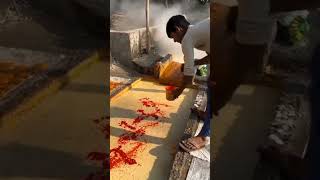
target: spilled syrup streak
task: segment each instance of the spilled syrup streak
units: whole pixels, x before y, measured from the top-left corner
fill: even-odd
[[[167,86],[164,88],[168,91],[171,91],[176,89],[176,87],[174,86]]]
[[[136,160],[132,158],[137,154],[137,153],[140,148],[145,144],[141,142],[138,142],[130,151],[126,152],[125,153],[122,149],[121,150],[122,146],[118,146],[117,148],[112,149],[110,153],[110,157],[112,157],[110,161],[110,169],[117,167],[122,163],[129,164],[129,165],[136,164],[137,164]]]
[[[145,119],[151,117],[157,120],[164,117],[164,112],[160,110],[160,106],[169,107],[168,105],[154,102],[148,98],[144,98],[139,100],[141,104],[145,107],[154,109],[154,111],[150,113],[145,112],[142,108],[137,110],[138,115],[131,124],[127,121],[122,121],[118,124],[122,127],[131,131],[132,132],[125,133],[121,135],[118,141],[118,147],[111,149],[110,154],[110,158],[106,152],[91,152],[87,155],[87,159],[91,161],[95,161],[101,163],[101,169],[97,172],[89,174],[84,180],[104,180],[109,179],[109,170],[120,166],[126,164],[130,165],[137,164],[137,162],[134,158],[136,157],[138,152],[143,150],[143,147],[147,144],[144,142],[129,142],[132,140],[136,140],[141,136],[145,135],[147,128],[156,127],[160,122],[149,122],[142,124],[141,122]],[[108,141],[110,138],[110,116],[104,116],[92,121],[98,126],[99,130],[103,133],[106,140]],[[122,149],[126,145],[131,145],[132,147],[126,152]]]
[[[134,121],[130,123],[128,121],[124,120],[119,123],[120,126],[132,132],[125,133],[120,136],[118,140],[118,147],[111,149],[110,154],[110,169],[116,168],[126,164],[129,165],[137,164],[137,161],[135,159],[138,153],[142,151],[142,149],[147,143],[143,142],[130,143],[130,141],[134,141],[145,134],[147,129],[153,127],[157,126],[160,122],[149,122],[142,124],[142,121],[147,118],[153,118],[157,120],[165,117],[164,112],[160,108],[161,106],[165,107],[169,107],[168,105],[159,103],[153,101],[148,98],[139,99],[140,103],[145,107],[149,108],[153,108],[153,112],[146,112],[142,109],[137,109],[138,116],[132,120]],[[126,153],[123,149],[124,146],[128,147],[128,145],[133,146],[125,149],[129,149]]]
[[[107,179],[110,167],[108,166],[110,165],[109,161],[109,157],[107,153],[105,152],[91,152],[87,155],[87,159],[91,161],[95,161],[100,163],[102,168],[101,169],[100,171],[93,173],[89,174],[85,179],[86,180],[103,180]],[[93,120],[94,123],[98,126],[99,130],[103,133],[106,140],[109,140],[110,136],[110,117],[108,116],[103,116],[103,117],[96,119]]]

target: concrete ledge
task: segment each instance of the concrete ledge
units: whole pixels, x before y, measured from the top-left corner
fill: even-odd
[[[123,64],[126,65],[130,66],[131,64],[131,60],[138,57],[143,53],[146,48],[147,44],[146,39],[146,29],[144,28],[139,28],[141,29],[137,29],[125,31],[120,31],[110,30],[110,48],[112,56],[118,61]],[[157,32],[158,27],[150,27],[150,29],[151,39],[153,35]],[[152,39],[151,41],[151,45],[153,45],[153,41]]]
[[[176,154],[174,160],[170,174],[169,180],[182,180],[186,179],[188,173],[193,157],[188,153],[184,151],[179,148],[179,150]],[[195,133],[198,127],[198,124],[197,117],[193,114],[192,113],[189,119],[182,139],[184,139],[192,137]]]
[[[92,65],[96,63],[101,60],[101,54],[100,56],[98,52],[95,52],[95,53],[79,64],[77,65],[73,68],[63,77],[62,77],[60,81],[68,81],[68,80],[76,77],[84,70],[88,68]],[[107,65],[106,68],[108,68]]]
[[[170,174],[169,180],[182,180],[186,179],[193,159],[193,156],[179,148],[179,150],[176,154],[174,160]],[[184,132],[182,139],[190,138],[190,137],[194,136],[198,128],[199,123],[198,122],[198,118],[196,114],[192,113],[191,114],[187,123],[187,126]],[[203,99],[204,97],[203,91],[199,91],[197,94],[197,100],[202,97]],[[203,104],[207,102],[203,100],[200,106],[201,107],[205,107]],[[200,103],[196,102],[195,101],[194,106],[195,108],[196,104]]]
[[[45,74],[41,74],[39,75],[35,75],[25,80],[19,84],[13,89],[8,92],[1,98],[0,99],[0,117],[4,115],[7,111],[8,112],[13,109],[26,97],[33,91],[39,88],[40,85],[44,83],[48,80],[48,78]]]
[[[99,57],[98,53],[94,53],[94,54],[75,67],[71,70],[63,77],[51,80],[46,76],[43,75],[36,78],[32,81],[28,82],[26,85],[22,86],[16,90],[13,94],[18,94],[22,93],[24,96],[17,96],[9,97],[9,99],[4,100],[6,106],[11,107],[7,111],[2,113],[1,121],[8,121],[11,126],[15,126],[17,117],[23,116],[23,113],[31,110],[34,108],[45,99],[49,96],[55,93],[65,86],[70,80],[78,76],[80,73],[91,65],[99,61]],[[0,102],[0,107],[2,107],[1,104]]]
[[[115,89],[111,92],[110,93],[110,102],[112,102],[123,94],[132,89],[135,85],[141,81],[141,78],[136,78],[132,79],[124,79],[125,82],[122,83],[125,83],[121,86]],[[112,80],[113,76],[112,78],[111,76],[111,82]]]

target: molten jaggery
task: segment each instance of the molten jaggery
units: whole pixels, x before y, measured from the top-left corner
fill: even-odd
[[[0,62],[0,97],[2,96],[9,91],[9,90],[17,85],[29,77],[33,74],[43,70],[47,68],[48,67],[44,64],[37,64],[33,66],[29,67],[25,65],[18,64],[11,62]]]
[[[122,84],[123,83],[121,83],[110,81],[110,91],[114,90],[116,88]]]

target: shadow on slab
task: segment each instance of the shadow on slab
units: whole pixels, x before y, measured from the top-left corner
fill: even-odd
[[[69,179],[73,179],[77,180],[85,178],[89,173],[96,172],[100,168],[93,166],[85,165],[84,160],[69,153],[37,147],[27,145],[19,144],[8,144],[4,146],[0,146],[0,179],[7,178],[17,177],[38,178],[54,178]]]
[[[111,118],[116,118],[121,120],[122,117],[130,122],[133,121],[135,117],[138,117],[138,113],[132,110],[124,109],[125,108],[112,107],[111,110]],[[163,138],[160,138],[152,136],[147,135],[143,135],[143,137],[137,139],[137,141],[145,142],[145,139],[148,139],[147,143],[160,144],[163,142]],[[120,127],[121,126],[116,126],[118,127],[110,127],[110,135],[118,137],[126,133],[131,133],[131,131],[129,131]],[[155,121],[159,121],[152,118],[148,118],[144,120],[144,122],[149,121],[147,122]],[[161,122],[164,123],[171,123],[170,120],[166,119],[161,119]],[[118,117],[112,116],[112,112],[117,112],[118,115],[122,115],[121,117],[117,116]],[[170,118],[171,116],[173,114],[170,114]]]
[[[91,93],[106,94],[107,93],[105,85],[90,84],[78,83],[70,83],[61,90],[65,91],[80,92],[87,93]]]
[[[145,142],[147,141],[148,143],[155,144],[159,145],[163,143],[164,139],[165,138],[161,138],[148,135],[143,135],[142,137],[138,137],[138,138],[134,140],[136,141]],[[112,127],[110,127],[111,133],[112,131],[111,135],[113,136],[120,137],[122,134],[129,133],[131,132],[120,128]]]
[[[149,175],[148,180],[156,180],[169,179],[169,178],[175,155],[178,151],[179,145],[178,145],[181,139],[182,140],[187,123],[189,119],[191,112],[190,108],[187,108],[187,106],[193,107],[189,105],[194,102],[196,95],[196,91],[191,91],[193,92],[188,92],[188,94],[183,101],[180,106],[177,112],[175,113],[171,113],[170,115],[171,119],[175,119],[179,117],[182,114],[186,114],[185,110],[189,110],[190,113],[186,115],[186,119],[184,120],[184,124],[182,125],[178,122],[172,122],[172,125],[168,133],[167,138],[163,139],[160,145],[150,151],[150,155],[151,154],[156,157],[156,159],[153,165],[153,167]],[[164,154],[165,153],[169,153],[170,158],[165,162],[163,161],[163,157],[160,156]],[[163,162],[167,164],[166,169],[161,169],[160,171],[159,167],[164,167],[164,166]],[[171,140],[170,137],[178,137],[176,141]]]
[[[133,91],[137,91],[148,92],[161,93],[165,93],[165,90],[160,90],[150,89],[138,88],[134,88],[130,90]]]
[[[105,20],[101,17],[96,17],[87,11],[85,8],[75,5],[69,0],[44,1],[40,0],[26,0],[27,3],[31,5],[31,7],[23,7],[19,10],[23,17],[31,18],[33,20],[27,21],[22,21],[10,23],[6,27],[1,29],[1,34],[0,43],[2,46],[27,49],[37,50],[49,52],[64,52],[65,49],[71,50],[86,49],[94,49],[102,47],[106,47],[106,42],[105,40],[107,36],[105,29]],[[100,32],[95,32],[98,28]],[[101,32],[103,28],[105,33]]]
[[[274,112],[274,108],[277,102],[279,96],[277,90],[264,87],[255,87],[253,91],[247,94],[239,93],[239,88],[230,102],[223,108],[218,117],[214,117],[214,128],[213,133],[214,131],[213,141],[216,144],[212,144],[211,149],[213,149],[215,159],[211,174],[214,174],[213,179],[233,180],[235,176],[240,180],[249,180],[253,177],[254,170],[258,161],[259,155],[257,151],[258,146],[262,144],[266,137],[266,131],[270,122],[273,120]],[[245,91],[249,88],[240,87],[241,91]]]
[[[138,114],[137,111],[135,111],[128,109],[117,107],[111,107],[110,112],[110,118],[115,118],[120,119],[122,118],[128,120],[128,119],[133,121],[135,118],[139,116],[139,112]],[[162,123],[171,123],[170,119],[175,118],[173,117],[177,114],[176,113],[172,113],[168,116],[165,116],[170,118],[160,118]],[[145,118],[144,121],[159,121],[154,118],[150,117],[149,118]],[[113,112],[116,112],[117,116],[114,115]],[[137,108],[139,107],[138,105]],[[142,108],[142,105],[141,106]]]

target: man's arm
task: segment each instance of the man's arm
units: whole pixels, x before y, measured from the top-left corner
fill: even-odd
[[[181,84],[174,92],[176,98],[181,94],[186,87],[192,86],[193,81],[193,77],[195,73],[195,68],[194,53],[194,49],[193,45],[192,40],[189,36],[185,36],[183,41],[181,45],[183,54],[184,54],[184,62],[183,69],[184,77],[181,83]]]

